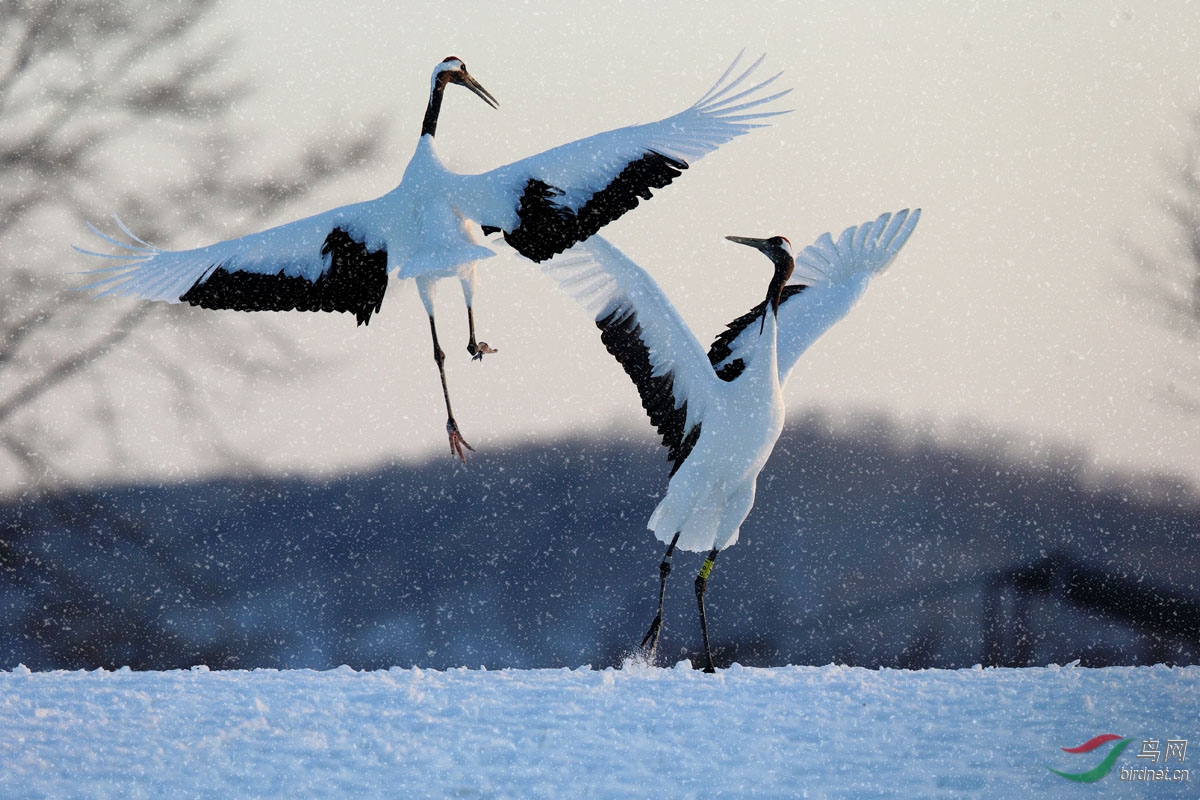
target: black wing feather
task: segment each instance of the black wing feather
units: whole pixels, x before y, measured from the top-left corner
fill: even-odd
[[[561,190],[539,179],[529,179],[518,205],[519,224],[515,229],[504,234],[506,242],[524,256],[536,262],[544,261],[593,235],[601,228],[637,206],[640,199],[651,199],[651,189],[661,188],[669,184],[689,166],[684,162],[652,151],[631,162],[605,187],[597,192],[576,212],[557,204],[556,199],[564,194]]]
[[[730,383],[745,370],[745,362],[739,358],[718,369],[718,365],[732,354],[732,344],[748,326],[759,321],[764,313],[767,301],[765,299],[748,312],[732,321],[714,341],[708,353],[709,360],[720,379]],[[780,299],[781,305],[789,299],[804,290],[808,286],[801,284],[784,285]]]
[[[196,284],[180,297],[181,301],[209,309],[227,309],[243,311],[285,310],[353,312],[359,325],[368,323],[372,314],[379,311],[388,282],[386,250],[369,251],[363,243],[355,240],[339,226],[330,233],[322,246],[321,255],[330,255],[330,267],[314,281],[298,276],[231,271],[219,266],[203,281]]]
[[[654,376],[649,350],[642,338],[642,329],[635,314],[627,313],[627,309],[619,308],[596,322],[606,349],[622,366],[637,388],[644,408],[668,451],[668,460],[672,462],[671,476],[676,472],[690,453],[700,435],[700,424],[686,431],[687,406],[686,401],[677,408],[674,392],[674,375],[670,372]]]

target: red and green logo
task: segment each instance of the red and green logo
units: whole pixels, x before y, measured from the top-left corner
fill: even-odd
[[[1133,739],[1112,734],[1101,734],[1076,747],[1066,747],[1060,748],[1065,752],[1075,754],[1090,753],[1110,742],[1117,742],[1096,766],[1084,772],[1074,773],[1060,771],[1047,766],[1050,771],[1068,780],[1079,783],[1090,783],[1095,782],[1106,776],[1112,768],[1116,760]]]

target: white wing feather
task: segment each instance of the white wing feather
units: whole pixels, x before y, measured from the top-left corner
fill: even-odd
[[[750,86],[745,85],[766,56],[764,55],[730,81],[741,58],[741,53],[715,85],[688,109],[659,121],[616,129],[577,140],[478,175],[468,176],[461,205],[468,216],[485,224],[494,224],[508,230],[517,224],[516,207],[528,181],[537,178],[564,192],[556,201],[575,212],[594,194],[611,183],[629,163],[653,151],[689,165],[737,136],[766,125],[762,120],[790,112],[786,110],[768,111],[759,108],[787,94],[791,89],[764,96],[760,93],[783,73],[778,73]]]
[[[785,383],[801,355],[822,335],[849,311],[861,295],[872,277],[885,271],[909,238],[921,216],[918,210],[883,214],[874,221],[845,229],[836,241],[826,232],[796,256],[796,266],[789,285],[804,284],[806,289],[787,298],[778,311],[778,366],[781,385]],[[730,344],[730,352],[715,367],[719,369],[737,359],[747,359],[759,329],[757,323],[746,327]]]
[[[340,226],[357,240],[366,240],[369,249],[376,249],[371,222],[375,200],[341,207],[245,236],[194,249],[174,251],[157,248],[140,240],[117,218],[117,225],[134,243],[124,242],[106,235],[90,225],[93,234],[126,252],[118,255],[103,254],[74,248],[87,255],[121,259],[121,264],[85,273],[106,276],[80,288],[101,290],[98,295],[126,295],[175,303],[193,286],[204,280],[220,266],[230,272],[238,271],[303,277],[313,282],[330,267],[330,258],[320,252],[331,230]]]
[[[653,278],[644,270],[601,236],[595,235],[543,265],[543,271],[558,282],[559,286],[583,306],[597,321],[616,313],[619,319],[634,315],[642,329],[641,338],[647,348],[655,377],[673,371],[676,408],[687,401],[686,431],[702,419],[714,385],[718,380],[700,343]]]
[[[874,221],[846,229],[835,243],[828,232],[802,251],[796,259],[796,272],[811,278],[793,282],[809,283],[808,288],[794,296],[781,306],[779,312],[778,356],[780,380],[784,384],[800,357],[819,337],[846,314],[862,294],[871,278],[885,271],[907,241],[920,218],[920,209],[883,214]]]

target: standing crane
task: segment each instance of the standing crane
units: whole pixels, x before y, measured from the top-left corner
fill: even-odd
[[[753,506],[757,479],[782,430],[785,413],[782,389],[801,354],[855,305],[871,278],[886,269],[914,230],[920,210],[883,214],[873,222],[846,229],[835,242],[828,232],[794,258],[790,242],[782,236],[761,239],[730,236],[726,239],[761,250],[775,266],[764,301],[729,324],[706,353],[651,275],[598,235],[543,268],[592,314],[604,344],[636,385],[644,409],[661,437],[672,465],[667,491],[646,524],[668,548],[661,562],[657,613],[641,644],[653,660],[661,630],[666,583],[675,549],[708,553],[694,582],[707,672],[714,672],[703,596],[719,552],[737,542],[740,528]]]
[[[474,360],[497,351],[475,338],[473,306],[477,262],[496,254],[480,237],[499,232],[513,249],[538,263],[585,239],[670,183],[698,158],[782,112],[760,108],[788,92],[762,93],[780,74],[746,86],[765,56],[734,77],[741,54],[713,87],[688,109],[656,122],[617,129],[581,139],[481,174],[460,174],[447,168],[433,146],[445,87],[463,85],[494,108],[499,104],[455,56],[436,65],[417,147],[398,186],[379,198],[338,208],[249,235],[190,250],[167,251],[148,244],[115,219],[127,242],[88,226],[95,235],[123,251],[117,254],[82,253],[120,260],[120,265],[95,272],[111,273],[84,288],[212,309],[331,311],[352,313],[362,326],[380,309],[390,274],[414,279],[429,320],[434,356],[442,383],[451,455],[465,461],[464,448],[471,450],[454,419],[434,316],[434,290],[439,279],[457,278],[462,286],[468,317],[468,351]]]

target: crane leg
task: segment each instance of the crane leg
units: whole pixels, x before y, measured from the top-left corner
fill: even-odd
[[[484,355],[496,353],[496,349],[492,348],[485,342],[476,342],[475,327],[472,307],[468,304],[467,309],[469,332],[469,342],[467,348],[468,352],[474,361],[481,361]]]
[[[444,353],[439,345],[434,317],[431,313],[429,318],[433,348],[434,358],[439,370],[442,388],[448,417],[446,427],[451,455],[458,457],[461,461],[465,462],[464,446],[467,450],[474,450],[461,435],[452,412],[444,367]]]
[[[704,602],[704,595],[707,585],[708,578],[713,568],[719,551],[715,548],[710,551],[695,581],[695,589],[698,605],[705,656],[705,662],[704,673],[714,673],[715,669],[712,658]]]
[[[657,613],[648,631],[644,637],[640,646],[645,649],[648,657],[653,660],[661,631],[662,625],[662,618],[666,583],[671,570],[671,561],[680,533],[676,531],[660,564],[660,575],[661,579]]]

